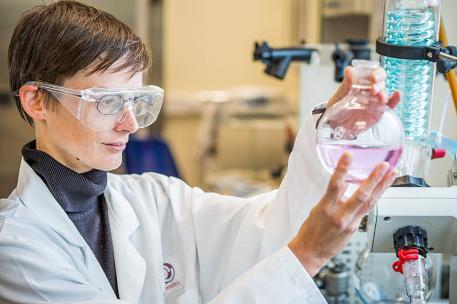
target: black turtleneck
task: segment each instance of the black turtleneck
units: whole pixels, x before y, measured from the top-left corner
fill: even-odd
[[[74,224],[93,252],[105,273],[116,295],[119,299],[115,267],[115,263],[109,221],[107,206],[103,193],[107,184],[107,172],[94,169],[88,172],[80,174],[63,165],[47,154],[36,149],[36,142],[32,141],[23,147],[22,152],[24,159],[46,184],[52,194]]]

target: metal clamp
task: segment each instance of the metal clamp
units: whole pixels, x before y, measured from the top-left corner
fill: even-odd
[[[447,73],[457,67],[457,47],[453,46],[442,47],[441,41],[438,41],[432,45],[423,47],[419,46],[408,46],[396,45],[385,42],[383,38],[379,37],[376,41],[376,52],[382,56],[401,59],[414,60],[424,60],[436,63],[437,65],[437,70],[441,73]]]
[[[304,48],[300,47],[292,48],[271,48],[267,42],[263,42],[262,45],[256,42],[254,51],[253,55],[253,59],[262,61],[267,66],[264,72],[275,77],[279,79],[284,79],[285,75],[287,72],[289,66],[292,61],[299,61],[310,62],[313,52],[316,52],[318,50],[311,48]]]

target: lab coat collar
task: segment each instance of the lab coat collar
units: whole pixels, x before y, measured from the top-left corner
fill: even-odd
[[[75,226],[53,196],[43,181],[33,170],[24,159],[22,159],[19,172],[18,185],[16,189],[17,194],[25,206],[34,213],[38,220],[42,221],[51,227],[57,233],[65,239],[71,245],[81,248],[84,255],[85,263],[92,279],[97,285],[102,290],[111,296],[115,299],[115,294],[104,272],[95,256]]]
[[[139,226],[139,221],[131,205],[118,190],[108,184],[105,193],[106,200],[108,203],[108,211],[112,236],[113,246],[115,258],[118,287],[120,298],[133,303],[137,303],[143,288],[146,272],[146,263],[144,259],[133,245],[130,239]]]
[[[33,170],[24,159],[22,159],[19,172],[18,181],[18,185],[16,191],[22,202],[26,207],[34,212],[38,217],[49,225],[54,230],[67,240],[67,242],[75,246],[83,248],[85,247],[85,241],[60,205],[58,203],[43,181]]]
[[[139,221],[130,203],[125,200],[124,196],[111,186],[109,184],[105,191],[105,196],[108,207],[108,211],[115,258],[118,287],[120,298],[134,303],[138,302],[143,287],[146,271],[146,265],[145,261],[132,244],[130,238],[139,227]],[[24,205],[36,214],[39,219],[46,223],[69,243],[82,249],[84,254],[86,264],[98,286],[107,292],[115,299],[115,296],[111,286],[95,256],[75,226],[55,199],[43,181],[33,170],[23,158],[20,167],[16,192]]]

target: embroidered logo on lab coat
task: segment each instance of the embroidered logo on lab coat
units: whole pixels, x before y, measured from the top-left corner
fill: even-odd
[[[165,295],[167,296],[176,292],[184,287],[184,283],[182,278],[183,274],[182,270],[177,260],[173,257],[168,257],[170,258],[165,259],[163,265],[163,272],[165,283]]]
[[[165,263],[163,264],[165,280],[165,284],[167,284],[171,283],[174,279],[175,275],[175,271],[173,266],[169,263]]]

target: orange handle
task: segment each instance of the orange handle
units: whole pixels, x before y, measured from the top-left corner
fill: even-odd
[[[449,72],[445,74],[446,78],[448,82],[451,92],[454,105],[457,113],[457,78],[456,73],[453,69]],[[448,43],[446,35],[443,20],[441,17],[440,24],[439,40],[442,42],[444,47],[448,45]]]

